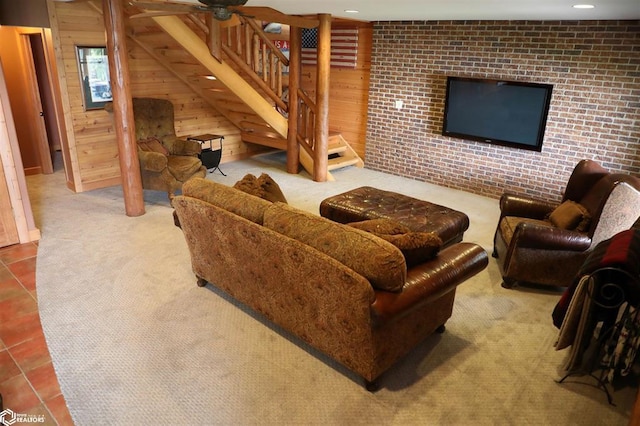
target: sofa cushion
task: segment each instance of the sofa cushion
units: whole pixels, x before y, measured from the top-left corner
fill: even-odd
[[[442,246],[442,241],[435,233],[429,232],[413,232],[407,227],[388,219],[373,219],[359,222],[350,223],[349,226],[369,232],[391,243],[399,249],[403,254],[408,267],[412,267],[434,258]]]
[[[246,174],[240,181],[236,182],[233,187],[247,193],[261,198],[271,202],[282,202],[287,203],[286,199],[279,186],[268,174],[262,173],[260,177],[256,178],[253,174]]]
[[[264,226],[289,237],[304,243],[334,258],[366,278],[374,288],[389,291],[400,291],[405,283],[406,277],[406,264],[402,253],[392,244],[369,233],[341,224],[333,222],[327,219],[289,206],[283,203],[274,203],[264,213]]]
[[[203,178],[194,178],[187,181],[183,186],[182,190],[184,195],[197,198],[229,211],[255,223],[262,224],[264,212],[272,203],[222,184],[207,180]]]
[[[549,218],[550,222],[555,226],[562,229],[571,230],[579,230],[584,231],[587,227],[590,221],[590,215],[584,206],[570,200],[566,200],[550,213]]]

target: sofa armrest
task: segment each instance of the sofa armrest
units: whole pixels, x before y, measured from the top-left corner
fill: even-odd
[[[197,156],[201,151],[201,143],[194,141],[186,140],[173,135],[171,135],[162,137],[162,142],[167,148],[172,155]]]
[[[510,243],[510,247],[521,248],[528,248],[549,250],[580,251],[587,250],[591,244],[591,239],[587,234],[577,231],[569,230],[548,226],[540,225],[533,223],[522,222],[517,225]]]
[[[484,249],[477,244],[464,242],[451,245],[445,248],[433,259],[409,269],[406,282],[401,292],[397,293],[375,290],[376,298],[372,305],[372,311],[378,323],[400,317],[425,304],[429,303],[454,289],[458,285],[483,270],[488,264],[488,256]]]
[[[167,168],[168,162],[168,158],[164,155],[158,152],[144,151],[138,150],[138,154],[141,166],[145,170],[156,172],[160,172]]]
[[[535,219],[544,219],[546,215],[552,212],[557,206],[557,204],[533,199],[526,197],[508,193],[506,193],[501,196],[500,202],[501,218],[505,216],[510,216],[523,217]]]

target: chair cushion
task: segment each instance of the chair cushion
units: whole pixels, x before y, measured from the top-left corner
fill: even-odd
[[[566,200],[550,213],[549,218],[550,222],[555,226],[562,229],[585,231],[590,221],[590,215],[584,206],[570,200]]]
[[[510,216],[506,216],[501,220],[499,225],[500,229],[500,233],[507,247],[511,241],[516,228],[518,224],[523,222],[535,224],[548,227],[554,226],[547,220],[542,220]]]
[[[256,178],[253,174],[247,174],[239,181],[232,187],[247,193],[261,198],[271,202],[280,202],[287,203],[287,201],[279,186],[268,174],[262,173],[260,177]]]
[[[403,288],[406,278],[406,263],[400,250],[388,242],[371,234],[289,206],[278,202],[273,204],[264,213],[264,226],[289,237],[304,243],[332,257],[366,278],[374,288],[389,291],[399,291]]]
[[[174,176],[176,180],[183,182],[192,177],[202,166],[201,161],[197,157],[185,156],[168,156],[168,162],[167,166],[170,173]]]
[[[405,258],[406,263],[408,267],[412,267],[434,258],[437,254],[442,246],[442,241],[435,233],[429,232],[413,232],[407,227],[388,219],[373,219],[359,222],[350,223],[349,226],[369,232],[389,242],[401,250]]]
[[[157,152],[167,156],[169,155],[169,152],[165,146],[161,142],[157,137],[151,137],[147,139],[137,140],[138,147],[143,151],[150,152]]]

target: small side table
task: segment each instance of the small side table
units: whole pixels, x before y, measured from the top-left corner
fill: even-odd
[[[223,176],[226,176],[219,167],[222,154],[222,144],[224,139],[224,135],[210,134],[202,134],[200,135],[193,136],[186,138],[189,140],[198,142],[202,145],[206,144],[208,141],[209,147],[203,147],[200,154],[198,155],[204,165],[212,174],[217,168]],[[219,148],[213,149],[212,144],[215,139],[219,139]]]

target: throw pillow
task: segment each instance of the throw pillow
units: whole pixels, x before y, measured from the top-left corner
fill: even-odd
[[[570,200],[564,202],[551,212],[548,218],[552,224],[558,228],[569,230],[575,230],[580,226],[582,229],[586,229],[590,216],[587,210],[582,205]]]
[[[412,231],[408,227],[390,219],[381,218],[379,219],[373,219],[349,223],[349,226],[369,232],[377,234],[386,234],[390,235],[401,234],[405,234]]]
[[[266,173],[262,173],[260,177],[257,180],[257,182],[264,194],[262,198],[272,202],[279,202],[288,203],[278,184]]]
[[[408,232],[410,233],[392,235],[378,234],[374,234],[398,247],[403,254],[408,267],[412,267],[423,263],[431,259],[435,258],[442,245],[442,241],[435,233],[429,232]]]
[[[160,140],[154,137],[146,139],[136,141],[138,145],[142,151],[153,152],[157,152],[167,156],[169,155],[169,152],[160,141]]]
[[[286,199],[278,185],[268,174],[262,173],[260,177],[256,178],[253,174],[247,174],[239,181],[234,184],[234,188],[271,202],[280,202],[287,203]]]
[[[439,251],[442,245],[442,240],[435,233],[429,232],[412,232],[409,228],[390,219],[373,219],[359,222],[349,223],[349,226],[369,232],[389,242],[398,248],[404,256],[408,267],[412,267],[434,258]]]
[[[237,189],[246,193],[262,198],[260,195],[260,188],[257,182],[257,178],[252,174],[246,174],[243,178],[234,184],[233,188]]]

